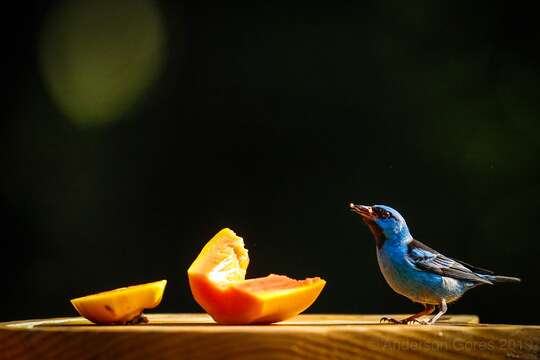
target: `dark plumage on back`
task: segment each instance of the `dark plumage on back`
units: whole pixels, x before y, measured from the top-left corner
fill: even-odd
[[[423,270],[460,280],[464,280],[471,281],[475,283],[479,283],[492,284],[492,282],[480,276],[468,267],[464,265],[464,263],[445,256],[417,240],[412,240],[408,245],[408,254],[410,258],[417,267]],[[488,270],[480,269],[484,272],[493,273]]]

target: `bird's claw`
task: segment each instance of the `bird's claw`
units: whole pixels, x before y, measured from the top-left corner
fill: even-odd
[[[430,324],[428,321],[416,319],[406,319],[400,320],[392,318],[387,317],[383,317],[380,319],[380,323],[384,323],[386,322],[394,324],[411,324],[418,323],[416,324],[426,325]]]
[[[380,319],[380,323],[384,323],[386,322],[394,324],[403,324],[405,323],[401,320],[396,319],[388,317],[383,317]]]

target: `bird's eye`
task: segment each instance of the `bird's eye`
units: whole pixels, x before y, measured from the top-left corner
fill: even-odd
[[[374,208],[374,210],[377,216],[381,218],[386,219],[390,218],[392,216],[391,213],[383,209],[379,208]]]

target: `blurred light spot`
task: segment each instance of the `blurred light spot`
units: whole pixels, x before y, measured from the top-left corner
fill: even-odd
[[[40,54],[41,67],[48,91],[61,110],[71,119],[80,125],[87,126],[100,125],[116,119],[132,107],[157,76],[162,65],[165,33],[159,10],[151,0],[117,0],[113,1],[101,0],[91,1],[87,0],[62,2],[49,16],[42,31]]]

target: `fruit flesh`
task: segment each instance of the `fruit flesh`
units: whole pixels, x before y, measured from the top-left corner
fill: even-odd
[[[247,251],[244,247],[243,239],[239,237],[230,229],[223,229],[207,243],[197,258],[188,270],[188,274],[191,290],[196,301],[213,317],[216,322],[226,324],[237,324],[270,323],[284,320],[298,314],[308,308],[316,299],[325,285],[325,281],[319,278],[310,278],[303,280],[295,280],[282,275],[272,274],[266,277],[244,280],[249,260]]]
[[[200,273],[205,275],[213,282],[225,288],[228,284],[244,280],[249,262],[248,252],[245,248],[243,239],[237,236],[232,230],[225,228],[218,233],[205,245],[200,253],[188,270],[188,273]]]
[[[97,324],[125,324],[135,319],[140,316],[143,310],[156,307],[161,301],[167,281],[163,280],[155,282],[121,288],[94,294],[88,296],[72,299],[71,302],[80,315]]]

